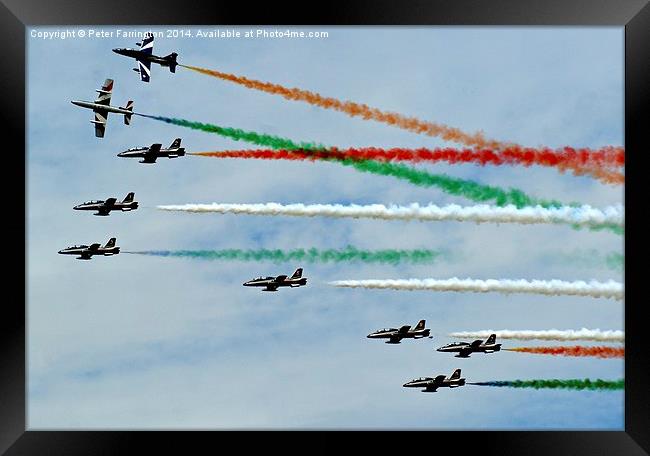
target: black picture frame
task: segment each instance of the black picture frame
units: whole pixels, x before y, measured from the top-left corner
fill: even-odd
[[[643,455],[650,451],[650,404],[647,345],[643,331],[643,312],[646,302],[639,296],[642,267],[634,268],[635,259],[643,254],[641,211],[636,211],[634,201],[641,192],[639,174],[644,169],[643,156],[648,153],[645,118],[650,117],[650,7],[647,0],[438,0],[382,1],[354,0],[319,3],[300,2],[263,4],[196,1],[190,7],[171,0],[110,1],[88,0],[2,0],[0,7],[0,28],[3,69],[0,86],[2,105],[3,136],[12,139],[11,146],[4,150],[3,163],[11,178],[3,182],[5,198],[13,199],[21,181],[25,190],[25,61],[26,27],[40,25],[132,25],[197,24],[368,25],[512,25],[561,26],[616,25],[625,27],[625,120],[626,173],[625,202],[627,207],[625,237],[625,288],[630,304],[625,310],[625,430],[620,432],[528,431],[509,432],[439,431],[422,439],[425,450],[530,455],[553,454],[590,455]],[[4,223],[6,252],[12,259],[6,275],[12,295],[6,294],[0,321],[0,357],[2,369],[0,384],[0,452],[9,455],[36,454],[62,455],[85,454],[131,454],[134,443],[146,443],[149,453],[163,449],[181,452],[186,443],[202,442],[222,445],[226,433],[201,432],[77,431],[46,432],[26,430],[25,312],[26,296],[26,200],[23,220],[16,213]],[[263,439],[243,439],[238,434],[229,442],[237,445],[268,444],[267,433]],[[392,433],[362,433],[372,439],[372,447],[386,444]],[[318,440],[318,450],[341,444],[330,437]],[[411,434],[394,442],[412,447],[413,439]],[[19,239],[24,239],[21,253]]]

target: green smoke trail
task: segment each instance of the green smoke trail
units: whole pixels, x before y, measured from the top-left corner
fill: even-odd
[[[188,250],[166,251],[150,251],[128,252],[130,253],[146,255],[209,260],[265,261],[276,263],[296,262],[313,263],[329,263],[350,262],[379,263],[397,265],[402,263],[421,264],[431,264],[441,259],[448,260],[452,258],[448,251],[419,249],[413,250],[397,250],[393,249],[379,250],[362,250],[349,245],[344,249],[329,249],[321,250],[314,248],[307,249],[279,250],[260,249],[254,250],[229,249],[223,250]]]
[[[259,133],[232,128],[175,118],[138,114],[138,115],[175,125],[220,135],[238,141],[243,141],[275,149],[280,149],[295,150],[299,149],[312,150],[326,150],[326,146],[310,143],[297,143],[287,139],[265,134],[259,134]]]
[[[473,201],[482,202],[493,200],[497,206],[514,205],[519,208],[538,205],[547,208],[565,206],[562,202],[552,200],[548,201],[535,199],[527,195],[520,190],[511,188],[507,190],[492,186],[480,184],[476,182],[455,178],[442,174],[436,175],[401,164],[387,163],[371,160],[358,161],[346,159],[341,161],[344,165],[352,166],[361,171],[377,174],[394,176],[408,181],[416,185],[430,187],[434,186],[442,189],[447,193],[465,197]]]
[[[605,266],[611,270],[619,271],[624,270],[624,255],[616,252],[612,252],[606,255],[595,249],[590,249],[586,250],[576,250],[572,252],[552,252],[547,254],[542,257],[543,260],[555,264],[560,263],[569,264],[573,266],[582,267],[593,268]]]
[[[612,253],[607,255],[605,259],[607,265],[610,269],[619,270],[624,270],[625,265],[624,260],[624,255],[617,253]]]
[[[576,379],[564,380],[552,379],[550,380],[525,380],[503,381],[495,381],[468,383],[472,385],[500,387],[525,388],[544,389],[558,389],[581,390],[590,390],[594,391],[599,390],[611,391],[624,389],[624,379],[614,381],[610,381],[598,379],[594,380],[586,379]]]
[[[360,171],[381,175],[392,176],[422,187],[436,187],[449,194],[465,197],[473,201],[484,202],[494,200],[494,204],[501,206],[512,204],[519,208],[538,205],[547,208],[565,206],[561,202],[553,200],[540,200],[529,196],[517,189],[504,190],[500,188],[481,184],[472,181],[455,178],[442,174],[434,174],[399,164],[382,162],[371,160],[361,160],[345,159],[333,156],[329,158],[318,158],[327,161],[335,161],[347,166],[351,166]],[[326,146],[313,143],[295,142],[289,139],[275,136],[186,120],[182,119],[140,114],[139,115],[175,125],[218,134],[231,139],[244,141],[261,146],[279,150],[300,150],[306,152],[325,152],[329,150]],[[590,227],[590,230],[598,231],[603,229],[607,229],[622,235],[625,229],[615,224],[604,224]],[[579,225],[574,225],[574,229],[583,229]],[[580,206],[578,202],[569,205]]]

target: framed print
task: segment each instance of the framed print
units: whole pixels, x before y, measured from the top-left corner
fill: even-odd
[[[427,1],[326,3],[308,11],[288,5],[259,8],[199,2],[180,9],[175,2],[48,2],[3,0],[3,120],[12,142],[5,155],[11,175],[4,195],[9,202],[24,183],[24,219],[13,204],[5,208],[8,245],[24,252],[6,252],[8,258],[24,258],[24,269],[8,263],[16,296],[6,301],[2,349],[3,366],[1,450],[9,454],[64,454],[125,453],[135,442],[169,449],[171,442],[221,439],[229,431],[371,431],[381,444],[399,431],[430,432],[440,445],[456,445],[465,432],[461,450],[504,454],[648,454],[648,379],[641,299],[629,300],[642,286],[633,260],[640,255],[639,184],[648,96],[648,2]]]

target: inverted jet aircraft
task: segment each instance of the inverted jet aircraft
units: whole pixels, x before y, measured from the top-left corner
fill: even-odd
[[[394,344],[399,344],[402,338],[411,338],[418,339],[428,337],[430,337],[430,329],[425,329],[425,320],[420,320],[417,325],[413,328],[409,325],[405,325],[399,328],[386,328],[378,330],[368,335],[367,338],[376,339],[390,339],[385,342],[387,343]]]
[[[113,79],[107,79],[101,89],[96,90],[99,94],[97,98],[94,102],[84,101],[71,101],[72,104],[85,108],[92,109],[96,119],[89,121],[95,125],[95,136],[100,138],[104,137],[105,130],[108,114],[110,112],[124,115],[124,123],[129,126],[133,112],[133,101],[129,100],[125,107],[120,107],[110,106],[110,102],[112,94],[113,84]]]
[[[120,247],[115,246],[116,238],[111,238],[103,248],[98,242],[90,245],[77,245],[66,248],[59,251],[58,254],[77,255],[81,255],[76,259],[90,260],[92,256],[97,255],[110,256],[119,254],[120,250]]]
[[[456,388],[465,385],[465,378],[461,378],[461,369],[456,369],[449,378],[444,375],[439,375],[434,378],[430,377],[423,377],[409,381],[403,385],[403,387],[422,388],[421,392],[436,392],[437,388],[443,387]]]
[[[117,154],[118,157],[129,158],[142,158],[139,163],[145,163],[150,164],[155,163],[157,158],[166,157],[170,159],[185,155],[185,148],[181,147],[181,138],[176,138],[172,143],[169,148],[162,148],[162,144],[156,143],[148,147],[140,147],[132,148]]]
[[[150,82],[151,70],[151,63],[156,63],[164,67],[169,67],[171,73],[175,73],[178,53],[172,53],[164,57],[153,55],[153,45],[154,37],[152,33],[147,33],[141,42],[136,43],[141,49],[123,48],[116,48],[112,51],[118,54],[134,58],[138,64],[138,68],[133,68],[133,70],[140,74],[141,81],[146,82]]]
[[[93,215],[100,216],[108,216],[112,210],[120,210],[124,212],[134,210],[138,208],[138,202],[134,200],[134,192],[129,192],[122,202],[118,202],[116,198],[109,198],[106,200],[100,200],[90,201],[74,206],[73,209],[78,210],[83,210],[98,211]]]
[[[500,350],[502,344],[496,344],[496,334],[492,334],[484,341],[480,340],[476,340],[471,343],[461,342],[452,343],[436,349],[440,352],[457,352],[456,357],[467,358],[470,354],[475,352],[492,353]]]
[[[298,268],[291,277],[287,277],[287,275],[280,275],[276,277],[268,276],[270,277],[259,277],[243,283],[243,286],[250,287],[266,287],[261,291],[276,291],[280,287],[298,287],[306,285],[307,279],[302,277],[303,268]]]

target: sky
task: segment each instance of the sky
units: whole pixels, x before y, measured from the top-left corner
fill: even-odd
[[[490,329],[623,329],[623,302],[609,299],[416,291],[345,289],[326,284],[333,280],[375,278],[504,278],[623,281],[623,274],[601,262],[582,261],[585,252],[623,253],[623,237],[606,231],[573,230],[570,226],[423,222],[170,213],[157,210],[156,205],[194,203],[421,203],[474,205],[471,201],[389,177],[366,174],[336,164],[181,157],[148,165],[115,156],[124,149],[182,138],[188,152],[251,148],[255,146],[137,116],[128,127],[119,115],[109,115],[105,138],[94,137],[91,111],[72,105],[69,100],[92,100],[106,78],[114,79],[113,106],[134,99],[136,112],[182,118],[341,147],[453,147],[457,144],[251,90],[179,67],[175,74],[154,64],[150,83],[143,83],[133,71],[134,60],[110,52],[115,47],[135,47],[136,38],[88,36],[89,27],[73,27],[87,32],[84,38],[44,39],[33,35],[62,28],[28,28],[27,199],[28,429],[624,429],[624,392],[535,390],[471,386],[429,394],[401,387],[409,379],[461,371],[468,381],[562,378],[622,379],[623,360],[554,357],[504,351],[462,360],[434,349],[453,341],[448,332]],[[328,38],[196,38],[197,27],[184,28],[194,35],[155,39],[154,54],[179,53],[179,63],[219,70],[362,103],[533,147],[623,145],[623,27],[314,27],[295,30],[328,32]],[[143,250],[343,248],[349,245],[366,249],[446,249],[452,258],[426,265],[311,264],[193,260],[126,254]],[[506,188],[518,188],[535,197],[585,203],[600,207],[623,203],[623,188],[537,166],[526,168],[435,164],[417,168]],[[416,323],[425,318],[434,338],[389,345],[365,337],[375,329]],[[302,265],[309,285],[267,294],[240,285],[256,276],[289,274]],[[133,190],[140,209],[100,218],[71,208],[91,199],[121,198]],[[114,236],[123,253],[83,262],[56,252],[72,244],[103,243]],[[554,343],[503,340],[504,348]],[[118,26],[93,27],[116,35]]]

